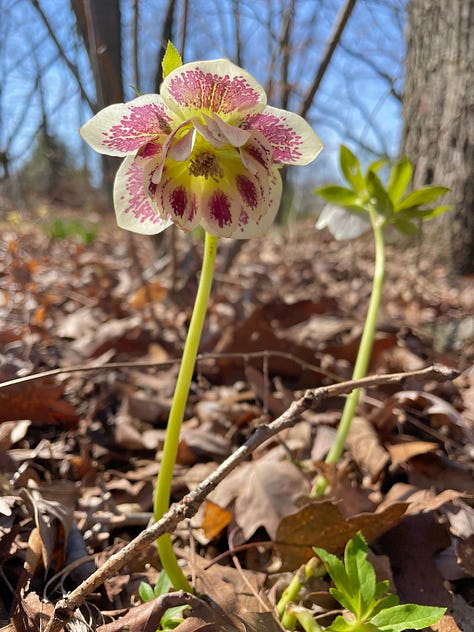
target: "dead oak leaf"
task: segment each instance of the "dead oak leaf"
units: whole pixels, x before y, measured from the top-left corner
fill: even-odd
[[[304,506],[294,513],[283,518],[278,527],[275,543],[281,557],[282,570],[289,569],[293,570],[309,559],[314,555],[312,547],[319,546],[333,553],[340,553],[349,539],[361,530],[368,541],[381,535],[399,523],[407,510],[408,503],[401,502],[393,503],[381,511],[377,511],[373,513],[366,512],[354,515],[348,518],[344,517],[338,506],[334,502],[327,500],[313,502]]]
[[[227,507],[235,498],[235,504],[233,509],[235,520],[242,530],[244,537],[248,539],[261,527],[265,528],[271,539],[275,538],[279,524],[284,517],[294,512],[298,506],[297,500],[309,492],[309,483],[301,470],[289,461],[278,461],[268,458],[262,458],[258,460],[243,464],[218,486],[210,496],[211,500],[221,507]]]

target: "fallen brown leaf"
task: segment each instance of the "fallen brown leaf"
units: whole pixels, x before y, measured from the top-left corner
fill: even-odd
[[[222,507],[226,507],[235,499],[233,511],[235,520],[242,530],[245,539],[249,539],[259,527],[264,527],[271,538],[275,537],[280,522],[283,517],[295,511],[298,499],[309,492],[309,483],[300,469],[288,461],[276,461],[267,454],[265,458],[243,464],[239,467],[217,487],[210,497],[215,503]]]
[[[294,570],[314,555],[312,547],[321,547],[333,553],[341,553],[347,542],[357,531],[361,530],[369,542],[384,533],[400,522],[405,514],[408,504],[403,502],[392,503],[383,510],[372,513],[363,513],[345,518],[338,507],[332,501],[322,500],[306,505],[296,512],[283,518],[279,525],[275,539],[275,545],[281,556],[282,569]]]

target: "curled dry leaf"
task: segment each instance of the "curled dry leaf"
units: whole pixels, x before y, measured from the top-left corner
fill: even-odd
[[[386,449],[381,445],[378,435],[373,426],[368,420],[362,417],[357,416],[353,418],[349,434],[347,439],[347,443],[354,459],[361,470],[370,474],[372,481],[376,481],[390,461],[390,456]]]
[[[398,443],[390,444],[386,446],[389,454],[392,465],[395,466],[405,463],[412,457],[429,452],[432,452],[439,448],[439,444],[434,442],[420,441],[406,441]]]

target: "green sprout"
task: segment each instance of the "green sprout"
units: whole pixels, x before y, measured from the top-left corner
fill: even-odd
[[[329,591],[348,613],[336,617],[329,627],[325,628],[325,632],[402,632],[408,629],[418,630],[436,623],[445,612],[446,608],[408,604],[400,604],[397,595],[388,592],[389,580],[377,582],[374,567],[367,559],[368,545],[360,531],[346,544],[343,562],[336,556],[320,548],[313,548],[322,561],[335,586]]]
[[[164,570],[158,576],[154,589],[149,583],[141,582],[139,586],[139,595],[143,602],[148,602],[169,592],[172,588],[172,584],[168,576]],[[182,623],[184,619],[182,615],[185,610],[190,608],[189,605],[170,607],[166,610],[160,620],[160,628],[155,632],[164,632],[172,630]]]
[[[346,544],[343,561],[321,548],[314,548],[317,557],[311,559],[295,576],[277,604],[277,609],[282,625],[288,630],[294,630],[298,624],[307,632],[365,632],[402,632],[408,629],[421,629],[436,623],[445,612],[446,608],[408,604],[400,604],[397,595],[388,592],[389,580],[377,582],[374,567],[367,559],[368,545],[360,531]],[[311,576],[321,575],[321,562],[334,585],[328,590],[344,609],[344,613],[337,616],[328,627],[322,628],[310,610],[296,603],[301,588]]]
[[[428,206],[450,189],[440,186],[429,186],[407,193],[413,171],[410,161],[406,158],[395,164],[391,170],[386,188],[377,174],[381,167],[386,163],[382,160],[372,163],[363,176],[358,158],[346,147],[342,145],[340,151],[340,166],[345,179],[350,186],[328,185],[314,191],[328,202],[315,225],[319,229],[327,227],[337,239],[355,238],[372,228],[375,247],[375,263],[372,290],[365,323],[352,376],[355,381],[366,376],[372,351],[381,299],[385,272],[385,253],[384,230],[387,226],[392,226],[403,234],[410,235],[418,232],[421,222],[429,220],[448,210],[449,206]],[[326,463],[334,464],[340,459],[360,397],[360,389],[354,389],[346,400],[335,440],[326,458]],[[325,493],[328,483],[324,476],[318,476],[312,494],[315,498]]]

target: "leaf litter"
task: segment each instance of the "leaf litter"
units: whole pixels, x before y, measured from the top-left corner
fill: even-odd
[[[174,535],[177,549],[197,588],[190,612],[178,630],[280,630],[272,609],[291,572],[311,556],[313,545],[338,553],[360,528],[391,578],[392,588],[402,600],[450,607],[450,611],[433,629],[443,632],[461,630],[474,613],[474,498],[472,437],[474,432],[474,291],[472,279],[451,279],[444,264],[419,258],[415,247],[398,251],[390,245],[383,305],[370,370],[379,373],[410,371],[437,361],[464,371],[454,383],[419,382],[407,379],[403,386],[377,387],[364,393],[344,457],[335,469],[322,464],[345,400],[340,397],[327,400],[316,410],[307,410],[298,425],[267,442],[222,482],[189,523],[180,524]],[[119,230],[100,231],[95,244],[85,247],[70,240],[52,241],[31,225],[15,233],[5,225],[0,253],[0,382],[59,368],[56,375],[0,388],[0,622],[3,630],[38,630],[50,616],[53,603],[82,582],[98,566],[152,520],[152,497],[180,355],[191,312],[199,257],[185,252],[190,242],[178,236],[178,282],[173,286],[155,241],[126,239]],[[229,272],[217,275],[182,434],[172,493],[175,502],[204,479],[263,423],[280,415],[304,390],[350,378],[370,289],[372,252],[364,240],[343,247],[304,223],[273,233],[269,239],[245,243]],[[139,604],[139,581],[155,582],[161,565],[152,545],[88,598],[78,615],[93,628],[106,632],[125,629],[155,632],[166,603],[185,603],[188,598],[172,592],[152,603]],[[319,470],[332,480],[331,497],[315,501],[308,494]],[[319,589],[304,598],[315,609],[328,605],[328,583],[320,580]],[[89,369],[61,373],[61,369],[82,366]],[[198,238],[191,247],[200,251]],[[221,245],[223,260],[228,243]]]

